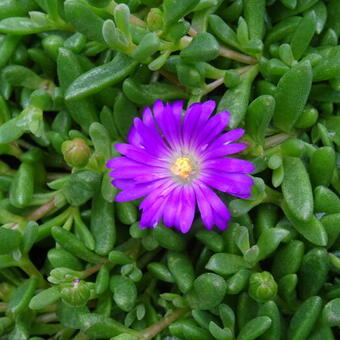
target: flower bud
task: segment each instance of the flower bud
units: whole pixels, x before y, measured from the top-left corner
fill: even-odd
[[[259,302],[264,302],[272,299],[276,296],[277,292],[277,285],[273,277],[269,272],[264,271],[260,273],[254,273],[250,276],[249,287],[249,295],[255,300]]]
[[[48,276],[48,281],[54,284],[58,284],[66,282],[70,282],[73,281],[79,277],[82,273],[81,271],[77,271],[67,268],[59,267],[61,268],[56,268],[52,270],[51,270],[49,278]]]
[[[12,323],[12,320],[8,317],[1,317],[0,320],[0,335],[2,335],[4,333],[5,329],[9,327]]]
[[[71,283],[66,284],[64,288],[61,291],[61,296],[64,302],[65,302],[73,306],[81,306],[86,304],[90,297],[90,290],[86,283],[84,281],[80,281],[78,278]]]
[[[164,23],[163,20],[163,14],[161,10],[157,8],[152,8],[149,12],[149,13],[146,20],[148,28],[152,31],[157,31],[162,29]]]
[[[1,282],[0,285],[0,299],[5,302],[7,302],[13,294],[16,288],[13,285],[6,282]]]
[[[70,166],[75,167],[82,167],[86,165],[89,159],[91,152],[90,148],[89,147],[83,139],[79,138],[74,138],[73,140],[69,140],[65,141],[62,145],[62,152],[65,160]]]

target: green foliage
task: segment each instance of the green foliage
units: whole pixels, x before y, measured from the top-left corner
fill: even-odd
[[[340,129],[339,107],[340,99],[340,0],[120,0],[5,0],[0,5],[0,339],[40,340],[47,338],[70,340],[110,339],[121,340],[156,339],[237,340],[311,340],[339,338],[340,314],[340,185],[339,175]],[[113,145],[126,141],[131,125],[145,105],[151,105],[157,98],[164,101],[185,100],[185,105],[212,99],[217,102],[217,112],[225,110],[230,113],[230,127],[246,129],[240,142],[249,146],[240,156],[252,161],[256,166],[252,196],[248,199],[232,199],[224,193],[220,197],[229,207],[232,218],[226,231],[204,229],[198,215],[189,233],[184,235],[161,224],[152,229],[139,229],[140,201],[113,202],[119,189],[112,186],[105,163],[110,158],[119,156]]]

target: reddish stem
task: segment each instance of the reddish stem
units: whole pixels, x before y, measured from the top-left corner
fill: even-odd
[[[188,311],[188,309],[178,309],[166,316],[162,319],[156,323],[147,328],[142,331],[140,337],[139,335],[139,339],[144,339],[148,340],[151,339],[162,331]]]
[[[27,217],[28,220],[32,220],[34,221],[38,220],[44,216],[56,207],[56,203],[54,199],[42,205],[30,213]]]

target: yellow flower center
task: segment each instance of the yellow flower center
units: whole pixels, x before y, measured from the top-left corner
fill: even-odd
[[[177,159],[171,168],[171,171],[176,175],[184,179],[187,179],[190,175],[194,169],[193,165],[190,159],[185,157],[181,157]]]

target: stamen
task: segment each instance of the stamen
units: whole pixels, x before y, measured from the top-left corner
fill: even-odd
[[[189,158],[183,157],[181,157],[177,159],[171,168],[171,171],[176,175],[184,179],[186,179],[190,176],[194,169],[194,167],[191,160]]]

